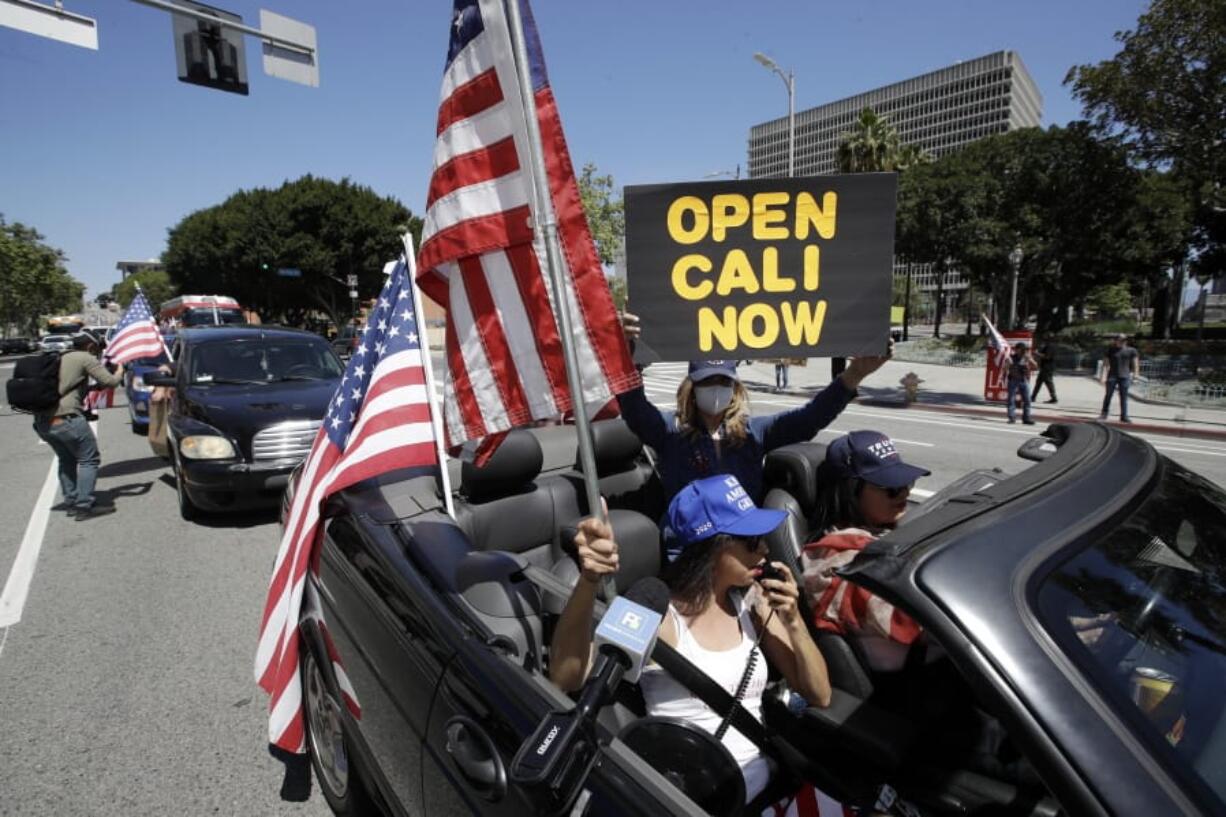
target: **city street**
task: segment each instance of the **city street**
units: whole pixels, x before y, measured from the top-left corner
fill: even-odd
[[[30,417],[6,411],[0,417],[0,456],[7,466],[0,511],[9,522],[0,532],[0,566],[5,584],[0,602],[0,782],[0,815],[204,814],[321,815],[329,812],[316,787],[306,803],[284,803],[279,796],[283,767],[266,753],[265,697],[252,680],[253,651],[271,563],[279,543],[275,513],[213,518],[196,525],[179,519],[170,469],[129,429],[126,408],[103,411],[97,428],[103,457],[98,494],[118,506],[115,515],[79,523],[46,509],[56,501],[51,451],[30,431]],[[1013,452],[1034,430],[984,418],[852,405],[819,439],[858,428],[876,428],[893,436],[905,458],[934,472],[918,488],[933,492],[972,468],[997,467],[1013,473],[1027,466]],[[1163,453],[1220,483],[1226,482],[1226,445],[1155,436],[1149,439]],[[660,406],[671,406],[685,364],[658,364],[647,371],[648,395]],[[758,392],[751,396],[756,415],[800,405],[801,398]],[[11,374],[12,359],[0,363],[0,382]]]

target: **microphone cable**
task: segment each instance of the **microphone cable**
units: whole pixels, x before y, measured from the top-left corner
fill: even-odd
[[[714,734],[715,739],[722,741],[724,735],[729,727],[732,716],[746,694],[760,654],[760,643],[775,612],[774,608],[771,608],[761,627],[757,633],[749,654],[744,671],[733,696],[733,701]]]

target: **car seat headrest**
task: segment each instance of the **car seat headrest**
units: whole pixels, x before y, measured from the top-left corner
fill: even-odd
[[[609,513],[609,522],[618,546],[619,567],[615,575],[618,593],[623,593],[638,580],[648,576],[656,576],[660,569],[660,536],[659,529],[655,522],[639,512],[625,509],[611,509]],[[573,564],[575,551],[573,541],[578,527],[576,521],[562,526],[559,535],[561,548]]]
[[[591,423],[591,428],[598,478],[621,473],[632,469],[643,448],[642,442],[629,428],[621,417]],[[583,472],[582,461],[577,456],[576,469]]]
[[[532,484],[540,472],[543,462],[543,454],[540,444],[532,433],[523,429],[511,430],[484,466],[478,467],[469,462],[464,462],[461,469],[461,492],[471,502],[480,502],[513,494]]]
[[[765,457],[763,481],[766,488],[781,488],[793,496],[806,516],[811,516],[817,510],[819,485],[819,467],[825,458],[825,444],[816,442],[804,442],[781,447],[771,451]]]

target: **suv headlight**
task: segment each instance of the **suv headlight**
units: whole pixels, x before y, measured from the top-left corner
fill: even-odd
[[[222,437],[211,435],[196,435],[184,437],[180,443],[180,452],[185,458],[206,460],[235,458],[234,448],[230,442]]]

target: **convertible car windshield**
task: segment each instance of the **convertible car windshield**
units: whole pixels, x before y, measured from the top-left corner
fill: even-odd
[[[1213,801],[1216,810],[1226,806],[1226,697],[1222,689],[1226,676],[1226,495],[1216,486],[1166,459],[1159,470],[1162,476],[1146,500],[1108,532],[1041,580],[1038,596],[1040,617],[1055,639],[1111,703],[1122,720],[1167,763],[1199,799]]]
[[[252,338],[202,344],[193,352],[189,382],[196,384],[219,383],[265,383],[286,380],[324,380],[340,378],[342,374],[341,366],[327,344],[321,339]]]

